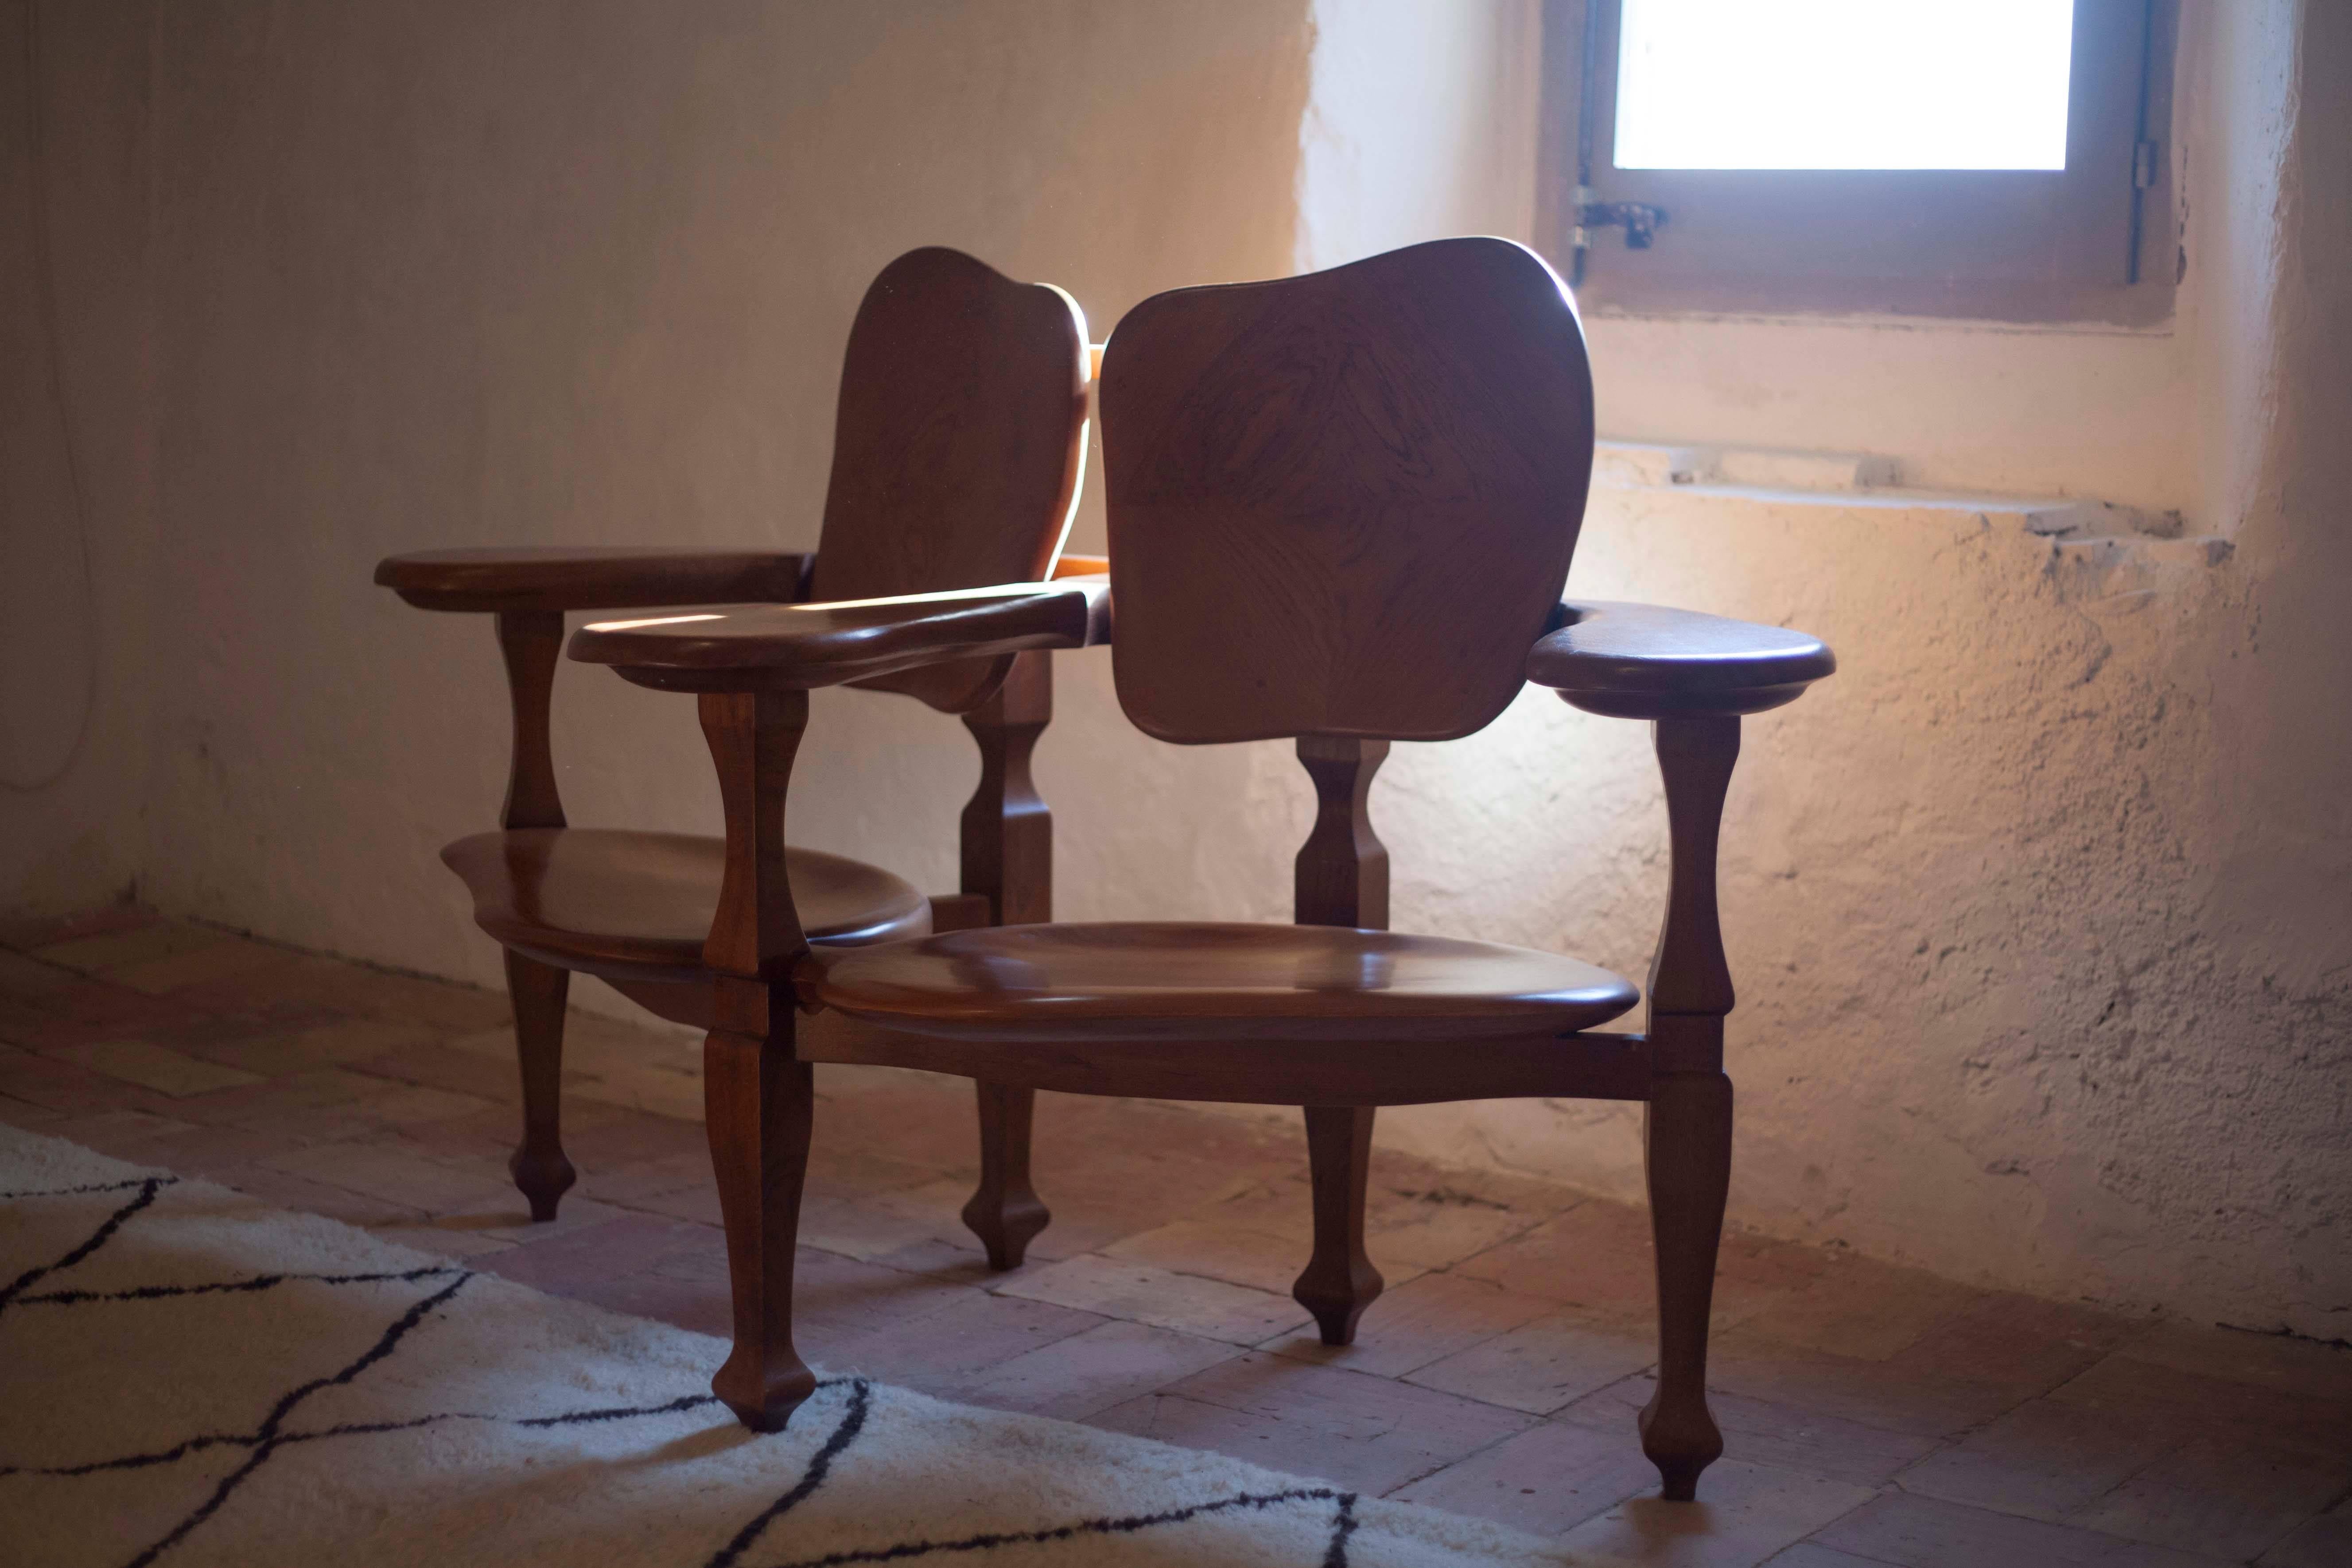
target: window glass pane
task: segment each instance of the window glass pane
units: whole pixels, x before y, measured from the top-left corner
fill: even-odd
[[[1621,169],[1836,169],[2062,170],[2064,166],[2073,0],[1622,0],[1614,164]]]

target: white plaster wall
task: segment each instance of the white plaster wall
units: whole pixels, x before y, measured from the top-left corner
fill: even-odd
[[[488,981],[495,967],[433,849],[489,820],[500,785],[504,706],[487,627],[408,611],[364,583],[378,554],[439,542],[814,539],[840,342],[866,277],[905,246],[940,240],[1074,288],[1098,328],[1155,288],[1320,265],[1464,228],[1524,234],[1533,162],[1533,7],[1522,0],[1057,4],[643,7],[578,7],[165,8],[154,25],[154,549],[125,509],[103,547],[151,564],[146,780],[52,809],[142,847],[148,884],[164,905],[326,948]],[[1840,647],[1843,672],[1796,707],[1752,723],[1727,831],[1725,915],[1743,999],[1731,1036],[1742,1102],[1734,1220],[2010,1285],[2341,1335],[2350,1316],[2346,1018],[2352,1009],[2352,758],[2342,423],[2347,402],[2346,11],[2252,0],[2190,5],[2182,125],[2190,267],[2179,320],[2165,333],[2111,335],[1790,323],[1592,323],[1603,403],[1617,432],[1889,453],[1916,478],[2178,507],[2238,548],[2214,568],[2107,571],[1963,507],[1780,503],[1696,489],[1598,493],[1570,587],[1808,626]],[[1397,925],[1563,947],[1639,974],[1663,890],[1663,821],[1644,735],[1528,694],[1486,733],[1448,747],[1401,747],[1373,795],[1394,858]],[[1061,711],[1038,759],[1057,818],[1062,914],[1283,918],[1308,793],[1285,747],[1171,748],[1134,734],[1097,653],[1061,660]],[[824,697],[793,799],[793,834],[949,886],[954,816],[974,767],[958,727],[898,700]],[[717,804],[687,705],[572,669],[559,689],[559,747],[574,821],[711,829]],[[1631,1118],[1609,1108],[1527,1103],[1384,1113],[1383,1140],[1630,1192],[1638,1168]],[[77,372],[102,388],[127,372],[99,357]],[[1076,545],[1100,539],[1092,492]]]
[[[1004,0],[891,7],[706,4],[677,8],[605,5],[166,8],[156,48],[170,65],[159,110],[163,283],[164,623],[174,653],[155,671],[152,895],[170,907],[376,960],[493,981],[497,964],[434,851],[455,833],[490,824],[502,785],[505,698],[487,623],[412,612],[367,581],[378,556],[438,543],[814,542],[831,440],[834,386],[852,312],[876,268],[911,245],[942,242],[1072,289],[1105,327],[1138,298],[1184,282],[1283,272],[1291,255],[1297,130],[1307,87],[1305,8],[1245,0],[1180,8]],[[794,787],[793,833],[952,889],[955,816],[977,768],[961,728],[898,697],[824,694]],[[716,831],[717,797],[690,705],[576,668],[557,687],[557,748],[572,821]],[[1135,800],[1101,787],[1122,772],[1223,779],[1241,758],[1145,763],[1154,746],[1100,716],[1057,728],[1042,764],[1079,841],[1108,837]],[[1212,901],[1219,850],[1185,823],[1137,852]],[[1108,670],[1072,662],[1073,707]],[[1095,503],[1073,543],[1100,540]]]

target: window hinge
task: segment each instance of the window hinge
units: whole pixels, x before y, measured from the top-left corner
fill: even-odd
[[[1667,221],[1668,214],[1656,206],[1635,203],[1600,203],[1593,200],[1595,193],[1591,187],[1580,185],[1574,191],[1576,222],[1570,237],[1571,247],[1580,250],[1591,247],[1592,228],[1616,226],[1623,228],[1627,249],[1648,249],[1652,245],[1656,229]]]
[[[2133,179],[2135,188],[2140,190],[2150,189],[2156,184],[2160,144],[2153,141],[2140,141],[2135,144],[2133,162]]]

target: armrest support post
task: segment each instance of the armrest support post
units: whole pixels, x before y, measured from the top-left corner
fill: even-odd
[[[1052,716],[1052,653],[1034,650],[1013,655],[1010,671],[993,696],[962,718],[980,748],[982,762],[981,780],[961,816],[961,892],[987,898],[993,925],[1042,923],[1052,919],[1052,813],[1035,789],[1030,765],[1034,745]]]
[[[560,800],[551,755],[551,685],[564,640],[564,618],[562,611],[508,611],[496,614],[496,630],[507,672],[512,711],[512,749],[509,786],[499,821],[506,830],[566,827],[567,822]]]
[[[1738,751],[1740,721],[1736,716],[1661,719],[1654,725],[1654,741],[1664,780],[1669,821],[1671,868],[1666,912],[1647,986],[1650,1034],[1658,1037],[1712,1036],[1719,1051],[1721,1019],[1737,1001],[1722,942],[1717,902],[1717,864],[1722,809]]]
[[[1389,925],[1389,854],[1369,819],[1369,795],[1373,778],[1391,752],[1389,741],[1301,735],[1297,741],[1297,752],[1317,791],[1318,817],[1294,862],[1294,923],[1386,930]]]
[[[719,973],[772,983],[787,981],[792,967],[809,950],[788,885],[784,839],[785,787],[807,719],[808,695],[803,691],[704,692],[698,698],[701,722],[719,775],[725,822],[725,860],[720,894],[704,953],[705,963]]]

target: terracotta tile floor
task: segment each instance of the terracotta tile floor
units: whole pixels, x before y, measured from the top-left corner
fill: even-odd
[[[1043,1096],[1035,1169],[1056,1218],[1020,1271],[992,1277],[955,1216],[972,1182],[976,1135],[966,1086],[915,1074],[825,1068],[799,1279],[800,1343],[808,1357],[957,1399],[1096,1423],[1497,1520],[1646,1563],[1826,1568],[2258,1563],[2275,1568],[2352,1565],[2352,1352],[2288,1339],[2145,1320],[1980,1291],[1838,1253],[1735,1236],[1725,1248],[1713,1384],[1728,1448],[1696,1506],[1663,1504],[1633,1431],[1651,1362],[1648,1245],[1641,1212],[1537,1181],[1375,1154],[1371,1250],[1391,1282],[1349,1350],[1322,1348],[1286,1291],[1308,1236],[1301,1140],[1289,1131],[1162,1105]],[[66,924],[0,923],[0,1119],[331,1216],[554,1291],[715,1333],[726,1331],[723,1259],[700,1128],[697,1046],[676,1037],[575,1013],[567,1054],[567,1145],[583,1176],[554,1225],[530,1226],[503,1169],[518,1097],[502,997],[295,953],[123,909]]]

